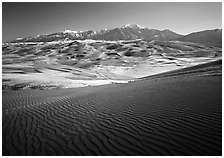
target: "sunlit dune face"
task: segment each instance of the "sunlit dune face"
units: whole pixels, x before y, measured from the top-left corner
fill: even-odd
[[[142,40],[122,41],[104,41],[72,40],[70,41],[40,42],[14,43],[10,43],[4,44],[3,49],[2,63],[3,65],[3,79],[7,79],[11,80],[10,84],[23,83],[28,83],[58,85],[65,87],[72,87],[92,85],[98,85],[98,80],[106,80],[102,83],[122,82],[165,72],[212,61],[217,60],[221,58],[221,49],[216,47],[207,47],[203,45],[188,42],[172,41],[146,41]]]

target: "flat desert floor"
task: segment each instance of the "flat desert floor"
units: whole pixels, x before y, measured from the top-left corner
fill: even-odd
[[[210,65],[206,65],[174,73],[146,78],[128,83],[122,84],[114,84],[101,86],[80,88],[33,90],[29,89],[13,91],[11,90],[3,91],[2,102],[2,118],[3,124],[2,129],[3,155],[105,155],[138,155],[186,155],[222,155],[222,86],[221,67],[220,62],[215,62]]]

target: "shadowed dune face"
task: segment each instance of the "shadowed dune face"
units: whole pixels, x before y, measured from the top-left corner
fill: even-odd
[[[133,82],[126,84],[116,84],[103,86],[73,89],[49,90],[34,90],[4,91],[2,95],[2,135],[3,155],[105,155],[139,155],[202,155],[213,155],[220,156],[222,152],[222,79],[220,75],[205,75],[198,68],[195,73],[191,73],[188,75],[173,75],[164,77],[150,78]],[[216,68],[211,71],[217,71]]]
[[[208,47],[204,45],[187,42],[173,41],[146,41],[142,40],[122,41],[107,41],[85,40],[57,40],[59,41],[45,42],[35,42],[13,43],[4,43],[2,49],[3,79],[10,79],[6,86],[14,86],[18,84],[31,84],[31,86],[43,86],[48,87],[49,84],[52,87],[78,87],[95,85],[94,83],[90,84],[88,82],[74,81],[77,80],[113,80],[113,82],[117,82],[117,80],[125,81],[169,71],[221,59],[222,50],[220,48],[212,47]],[[112,83],[108,81],[104,83]],[[38,75],[41,77],[36,77]]]

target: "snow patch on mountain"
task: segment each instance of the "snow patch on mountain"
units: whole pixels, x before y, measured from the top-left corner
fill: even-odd
[[[130,28],[135,29],[133,28],[138,29],[144,29],[148,27],[143,27],[139,25],[135,24],[126,24],[128,25],[124,25],[123,28]]]
[[[78,31],[66,30],[62,32],[65,33],[71,33],[75,34],[79,32]]]

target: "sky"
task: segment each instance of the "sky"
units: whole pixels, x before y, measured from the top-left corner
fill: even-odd
[[[168,29],[180,34],[185,35],[194,32],[210,29],[222,28],[222,6],[221,2],[153,2],[72,2],[30,2],[32,3],[24,2],[2,2],[2,41],[7,41],[12,40],[18,37],[25,37],[51,33],[67,30],[72,30],[76,31],[85,30],[98,30],[107,28],[108,29],[122,26],[126,24],[137,24],[141,26],[147,27],[160,30]]]

